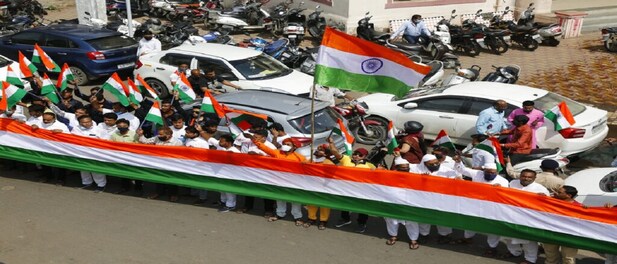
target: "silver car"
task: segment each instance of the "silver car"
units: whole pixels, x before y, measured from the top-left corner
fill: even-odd
[[[287,134],[303,145],[296,151],[309,159],[311,155],[310,151],[311,135],[311,99],[304,97],[295,96],[290,94],[274,92],[262,90],[243,90],[224,94],[216,96],[216,100],[220,103],[234,109],[241,110],[267,115],[269,124],[276,122],[281,124]],[[315,111],[314,148],[321,144],[326,143],[327,136],[332,136],[338,150],[343,154],[345,150],[343,138],[335,134],[331,134],[332,129],[337,126],[337,119],[340,118],[347,127],[347,121],[330,107],[328,102],[315,101],[314,110]],[[225,132],[230,132],[222,120],[219,130]]]

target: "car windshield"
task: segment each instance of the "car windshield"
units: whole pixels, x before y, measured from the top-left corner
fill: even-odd
[[[605,192],[617,192],[617,170],[608,174],[603,178],[600,181],[600,189]]]
[[[413,89],[411,90],[402,98],[393,97],[392,100],[399,100],[413,98],[426,95],[438,94],[441,93],[449,87],[444,87],[440,88],[435,88],[417,89]]]
[[[328,131],[337,126],[337,117],[333,110],[329,106],[316,112],[314,120],[315,124],[315,133],[320,133]],[[310,114],[288,121],[292,126],[300,132],[304,134],[311,134],[311,115]]]
[[[102,37],[104,38],[91,39],[86,41],[94,48],[99,51],[104,50],[109,50],[129,47],[132,46],[137,45],[137,42],[133,39],[127,36],[121,35],[112,35],[114,36]]]
[[[269,79],[277,77],[287,75],[293,71],[287,67],[283,64],[276,60],[264,54],[260,54],[260,55],[246,59],[231,61],[229,62],[248,80],[256,80]]]
[[[554,107],[558,104],[564,101],[568,107],[573,116],[577,115],[584,111],[586,108],[585,106],[575,101],[555,93],[549,92],[546,95],[535,100],[535,107],[543,111],[547,111]]]
[[[3,57],[0,57],[0,67],[4,67],[12,63],[13,62]]]

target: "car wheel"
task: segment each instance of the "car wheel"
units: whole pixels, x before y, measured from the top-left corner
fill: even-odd
[[[145,79],[146,83],[158,93],[160,98],[165,98],[169,96],[169,91],[166,85],[162,82],[156,79]]]
[[[80,86],[83,85],[87,84],[89,82],[89,78],[87,74],[81,69],[77,67],[72,66],[70,67],[69,67],[74,77],[74,80],[76,84]]]
[[[530,38],[526,41],[525,48],[530,51],[533,51],[537,49],[539,45],[539,43],[535,40]]]

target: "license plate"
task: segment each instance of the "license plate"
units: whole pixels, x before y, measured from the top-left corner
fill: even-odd
[[[302,67],[310,68],[315,64],[312,62],[306,61],[302,63]]]
[[[293,39],[294,39],[298,36],[294,35],[289,35],[288,38]]]
[[[504,41],[508,41],[507,42],[511,41],[511,36],[505,36],[503,37]]]
[[[537,34],[535,35],[534,35],[531,37],[535,40],[537,40],[541,39],[541,36]]]
[[[282,53],[282,55],[281,56],[285,58],[289,58],[292,56],[288,53]]]
[[[119,69],[120,69],[132,67],[136,64],[133,62],[129,63],[120,64],[116,67]]]

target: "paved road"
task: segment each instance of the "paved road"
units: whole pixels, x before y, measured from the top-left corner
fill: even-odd
[[[7,171],[0,168],[0,263],[240,263],[470,263],[518,263],[519,259],[505,261],[482,257],[483,247],[483,238],[477,238],[477,243],[471,246],[449,245],[437,245],[435,236],[417,251],[408,250],[405,236],[394,246],[385,245],[385,226],[382,219],[371,218],[367,234],[354,234],[350,228],[340,230],[332,228],[319,232],[315,226],[308,229],[297,227],[290,221],[267,222],[259,214],[218,213],[215,208],[192,206],[190,197],[182,197],[180,204],[159,200],[150,200],[132,196],[107,193],[96,194],[90,191],[36,182],[35,172]],[[580,253],[579,263],[603,263],[602,257],[592,252]],[[76,175],[69,178],[68,186],[77,186],[79,182]],[[118,182],[113,180],[110,189],[118,188]],[[212,192],[209,200],[214,200],[216,196]],[[332,221],[338,220],[335,213]],[[506,251],[502,244],[500,251]]]

